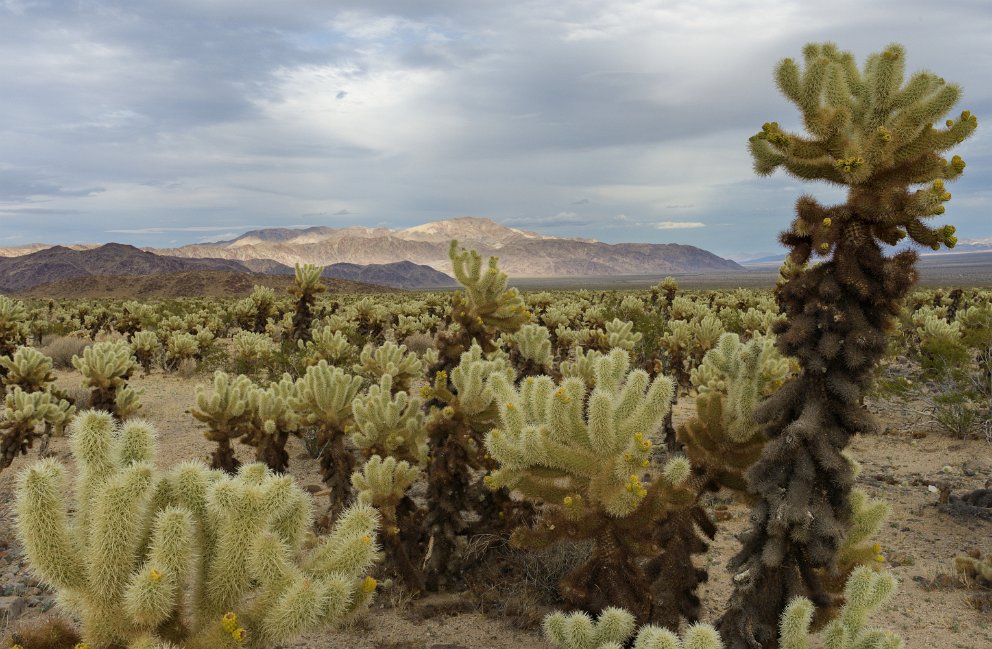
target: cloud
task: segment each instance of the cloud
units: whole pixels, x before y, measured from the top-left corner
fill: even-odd
[[[237,236],[247,230],[253,230],[278,227],[289,228],[301,228],[314,227],[311,225],[255,225],[245,224],[240,225],[198,226],[166,227],[152,227],[129,229],[109,229],[103,231],[108,233],[137,235],[144,234],[160,234],[168,232],[216,232],[225,230],[238,231],[232,236]]]
[[[776,90],[771,71],[778,59],[799,55],[804,42],[836,38],[860,60],[895,39],[907,46],[909,70],[928,68],[964,86],[962,105],[987,122],[992,115],[992,90],[975,52],[986,51],[992,15],[981,1],[937,7],[923,0],[838,1],[829,5],[791,0],[637,0],[479,3],[456,0],[340,0],[295,0],[291,10],[269,0],[78,2],[0,2],[0,190],[2,226],[31,240],[91,240],[94,230],[133,238],[135,243],[192,242],[203,233],[237,232],[236,223],[265,223],[287,228],[298,219],[400,227],[466,214],[487,214],[499,222],[608,241],[662,239],[658,230],[713,250],[767,249],[789,220],[793,202],[803,191],[830,197],[824,187],[774,177],[755,179],[745,143],[765,120],[801,128],[799,113]],[[963,237],[990,237],[988,176],[975,171],[992,166],[992,132],[982,130],[955,151],[970,163],[947,214]],[[659,214],[685,219],[656,223]],[[684,223],[710,223],[705,232]]]
[[[665,230],[678,229],[692,229],[705,227],[705,224],[701,222],[687,222],[663,221],[653,225],[657,229]]]

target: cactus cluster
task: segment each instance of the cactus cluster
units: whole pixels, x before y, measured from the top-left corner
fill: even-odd
[[[151,425],[134,420],[118,428],[106,413],[87,411],[72,426],[71,445],[77,467],[71,515],[63,496],[67,469],[55,460],[42,460],[25,470],[17,485],[16,528],[33,571],[60,594],[62,605],[80,621],[84,643],[93,649],[105,649],[122,644],[132,647],[267,647],[290,640],[309,629],[337,623],[366,606],[376,585],[366,573],[378,556],[375,536],[379,515],[370,507],[359,504],[342,514],[330,535],[318,541],[309,535],[313,502],[289,477],[274,475],[262,464],[245,465],[232,477],[190,461],[162,472],[153,467],[157,435]]]

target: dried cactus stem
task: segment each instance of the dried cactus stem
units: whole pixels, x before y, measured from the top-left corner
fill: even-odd
[[[317,439],[318,446],[325,449],[320,458],[321,473],[324,484],[329,488],[330,512],[332,518],[345,507],[351,493],[351,476],[355,467],[355,460],[351,451],[346,448],[344,434],[339,431],[330,431],[320,430]]]

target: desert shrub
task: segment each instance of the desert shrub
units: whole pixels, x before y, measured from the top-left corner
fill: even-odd
[[[85,348],[93,344],[90,340],[75,336],[63,336],[46,336],[43,340],[39,351],[52,359],[53,366],[58,369],[73,369],[72,361],[73,357],[81,355]]]

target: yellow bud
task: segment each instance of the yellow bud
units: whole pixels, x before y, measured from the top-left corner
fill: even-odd
[[[819,249],[823,252],[828,252],[830,248],[830,244],[828,243],[822,243],[819,247]]]
[[[945,121],[945,125],[948,127],[949,127],[953,126],[954,122],[953,120],[949,119]]]
[[[507,402],[505,405],[506,410],[513,411],[515,408],[514,404],[511,402]]]
[[[241,627],[231,630],[231,636],[236,642],[241,643],[246,639],[247,633],[245,629]]]
[[[370,576],[366,576],[363,581],[361,587],[361,591],[366,594],[374,591],[377,586],[377,582],[374,578]]]
[[[633,454],[629,452],[625,452],[623,456],[623,459],[627,462],[632,462],[634,459]]]
[[[368,535],[363,535],[361,538],[362,543],[367,545],[371,544],[372,538]]]
[[[90,645],[85,642],[81,642],[74,645],[73,649],[90,649]]]
[[[884,563],[886,561],[886,557],[881,554],[877,554],[874,560],[880,563]]]
[[[570,496],[566,496],[563,498],[563,502],[564,506],[569,507],[573,506],[574,502],[574,499]]]
[[[429,399],[433,394],[433,389],[429,386],[426,385],[420,388],[420,394],[421,398],[425,399]]]
[[[158,570],[153,568],[150,571],[148,576],[149,580],[156,583],[161,581],[162,577],[162,573]]]
[[[643,461],[642,459],[641,465],[642,467],[646,467],[649,466],[649,460],[645,459]]]
[[[825,227],[830,227],[832,224],[832,219],[829,217],[827,217],[822,220],[822,225]]]
[[[878,554],[880,554],[881,550],[881,547],[879,543],[875,543],[874,545],[873,543],[872,549],[873,553]]]

